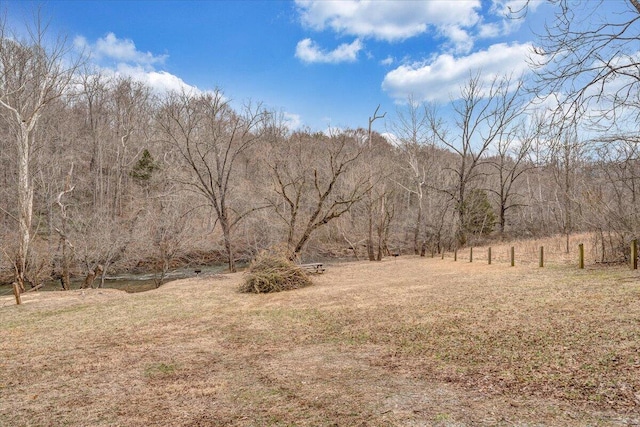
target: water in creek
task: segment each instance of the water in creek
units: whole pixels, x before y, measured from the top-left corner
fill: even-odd
[[[120,289],[130,293],[135,292],[142,292],[156,288],[156,278],[159,278],[159,273],[147,273],[145,274],[133,274],[107,275],[104,282],[104,288]],[[227,270],[227,265],[220,266],[208,266],[184,268],[170,271],[165,276],[163,284],[174,280],[192,277],[199,275],[223,273]],[[46,281],[40,291],[57,291],[62,289],[59,281]],[[12,290],[11,285],[0,285],[0,296],[12,294]],[[79,289],[83,282],[84,278],[72,278],[71,289]],[[100,277],[97,277],[94,283],[94,288],[100,285]]]

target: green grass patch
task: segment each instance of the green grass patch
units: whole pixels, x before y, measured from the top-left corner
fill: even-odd
[[[172,363],[167,364],[165,363],[155,363],[149,365],[145,367],[144,372],[144,376],[148,378],[155,379],[160,379],[170,377],[175,375],[177,370],[177,366]]]

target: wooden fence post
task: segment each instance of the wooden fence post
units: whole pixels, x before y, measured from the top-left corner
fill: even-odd
[[[490,266],[492,261],[491,256],[491,247],[489,247],[488,250],[488,263]]]
[[[445,252],[443,248],[441,251],[441,259],[444,260],[445,254]]]
[[[638,248],[637,239],[633,239],[631,243],[631,267],[633,270],[637,270],[638,266]]]
[[[510,265],[513,267],[515,264],[515,250],[514,246],[512,246],[510,252]]]
[[[544,247],[542,246],[540,246],[539,261],[539,267],[544,267]]]
[[[470,263],[473,262],[473,247],[470,247],[470,251],[469,260]]]
[[[584,247],[583,243],[580,243],[579,246],[579,267],[580,269],[584,269]]]
[[[22,303],[21,300],[20,289],[18,283],[16,283],[14,282],[12,286],[13,286],[13,292],[16,300],[16,304],[19,305]]]
[[[454,261],[457,261],[457,249],[454,249]]]

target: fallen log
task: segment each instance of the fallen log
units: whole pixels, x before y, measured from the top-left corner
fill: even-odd
[[[39,285],[33,287],[29,289],[24,292],[25,293],[36,291],[37,291],[43,287],[45,285],[41,284],[37,284]]]

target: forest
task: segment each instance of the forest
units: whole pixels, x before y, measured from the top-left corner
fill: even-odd
[[[535,77],[470,75],[450,104],[439,105],[410,98],[395,111],[382,111],[374,105],[360,128],[320,132],[309,129],[288,129],[281,113],[267,109],[257,100],[233,100],[220,90],[158,93],[133,78],[103,73],[90,67],[62,38],[53,42],[34,30],[28,38],[17,38],[5,22],[0,27],[0,283],[16,282],[24,289],[54,279],[66,290],[72,278],[126,271],[154,271],[162,278],[171,268],[225,263],[231,272],[263,250],[282,250],[295,260],[346,258],[379,260],[392,254],[431,254],[490,241],[564,234],[590,232],[599,251],[598,262],[619,262],[628,258],[628,242],[639,234],[640,164],[638,158],[638,64],[625,36],[634,26],[622,27],[615,23],[589,38],[566,29],[572,21],[559,19],[534,52]],[[630,52],[598,67],[580,62],[568,63],[559,46],[575,43],[575,53]],[[579,90],[560,92],[566,84]],[[382,122],[386,132],[373,131]]]

